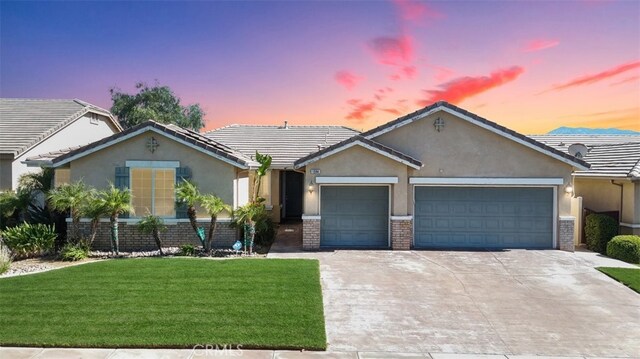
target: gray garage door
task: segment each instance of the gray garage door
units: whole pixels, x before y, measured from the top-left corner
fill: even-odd
[[[415,187],[415,248],[484,248],[491,249],[514,248],[552,248],[553,238],[553,188],[494,188],[472,187]]]
[[[347,248],[370,247],[375,248],[388,247],[389,196],[388,187],[384,186],[322,186],[321,191],[321,247],[343,247]]]

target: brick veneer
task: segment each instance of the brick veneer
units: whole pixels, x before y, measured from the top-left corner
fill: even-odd
[[[573,252],[575,249],[574,237],[575,223],[575,218],[568,216],[564,216],[559,218],[558,243],[558,249]]]
[[[391,217],[391,245],[393,250],[410,250],[413,237],[413,230],[412,221],[411,217],[395,218]]]
[[[155,242],[151,235],[141,233],[137,228],[136,222],[126,223],[120,222],[118,227],[119,235],[119,246],[121,251],[135,251],[152,250],[157,249]],[[201,245],[190,223],[181,221],[177,223],[166,223],[167,228],[166,232],[161,233],[161,237],[164,247],[178,247],[185,244]],[[218,222],[216,228],[213,244],[214,247],[227,248],[231,246],[239,237],[238,230],[230,227],[230,222]],[[110,231],[110,224],[107,222],[101,222],[93,247],[95,250],[111,250]],[[80,229],[82,234],[88,236],[90,233],[90,223],[84,222],[80,222]],[[205,232],[205,236],[208,235],[209,222],[198,222],[198,226],[204,228]],[[68,235],[71,230],[71,225],[68,223]]]
[[[320,218],[303,218],[303,250],[316,250],[320,248],[320,228],[321,222]]]

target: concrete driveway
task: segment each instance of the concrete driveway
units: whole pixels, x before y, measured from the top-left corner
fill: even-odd
[[[640,295],[595,270],[598,265],[625,266],[626,264],[589,253],[569,253],[558,251],[534,251],[517,250],[501,252],[402,251],[342,251],[307,253],[281,253],[268,256],[289,258],[295,257],[320,259],[327,333],[330,351],[482,353],[578,356],[640,357]]]

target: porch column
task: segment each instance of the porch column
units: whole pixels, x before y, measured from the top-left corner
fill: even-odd
[[[302,239],[303,245],[303,250],[317,250],[320,248],[320,244],[321,216],[312,216],[302,215],[303,227],[303,235]]]
[[[391,245],[393,250],[410,250],[413,239],[413,222],[412,224],[413,216],[391,216]]]
[[[558,249],[566,251],[574,252],[575,248],[574,236],[575,224],[575,217],[571,216],[560,216],[558,223]]]

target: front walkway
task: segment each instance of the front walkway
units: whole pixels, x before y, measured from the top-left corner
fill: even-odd
[[[252,350],[220,351],[200,349],[196,350],[190,349],[181,350],[167,349],[78,349],[4,348],[0,347],[0,358],[21,359],[121,359],[129,358],[164,359],[233,358],[260,359],[389,359],[416,359],[421,358],[444,359],[556,359],[591,358],[582,356],[566,357],[538,357],[514,355],[495,355],[431,353],[413,353],[365,352],[313,352]],[[602,356],[598,359],[607,359]]]
[[[291,253],[300,252],[302,249],[302,222],[296,222],[292,223],[283,223],[279,225],[274,242],[271,247],[269,253]]]
[[[330,352],[354,351],[440,353],[484,353],[488,354],[614,357],[638,357],[640,351],[640,295],[594,269],[595,266],[634,266],[589,252],[570,253],[554,250],[518,250],[498,252],[426,251],[339,251],[285,253],[268,255],[277,258],[314,258],[320,261],[327,334]]]

